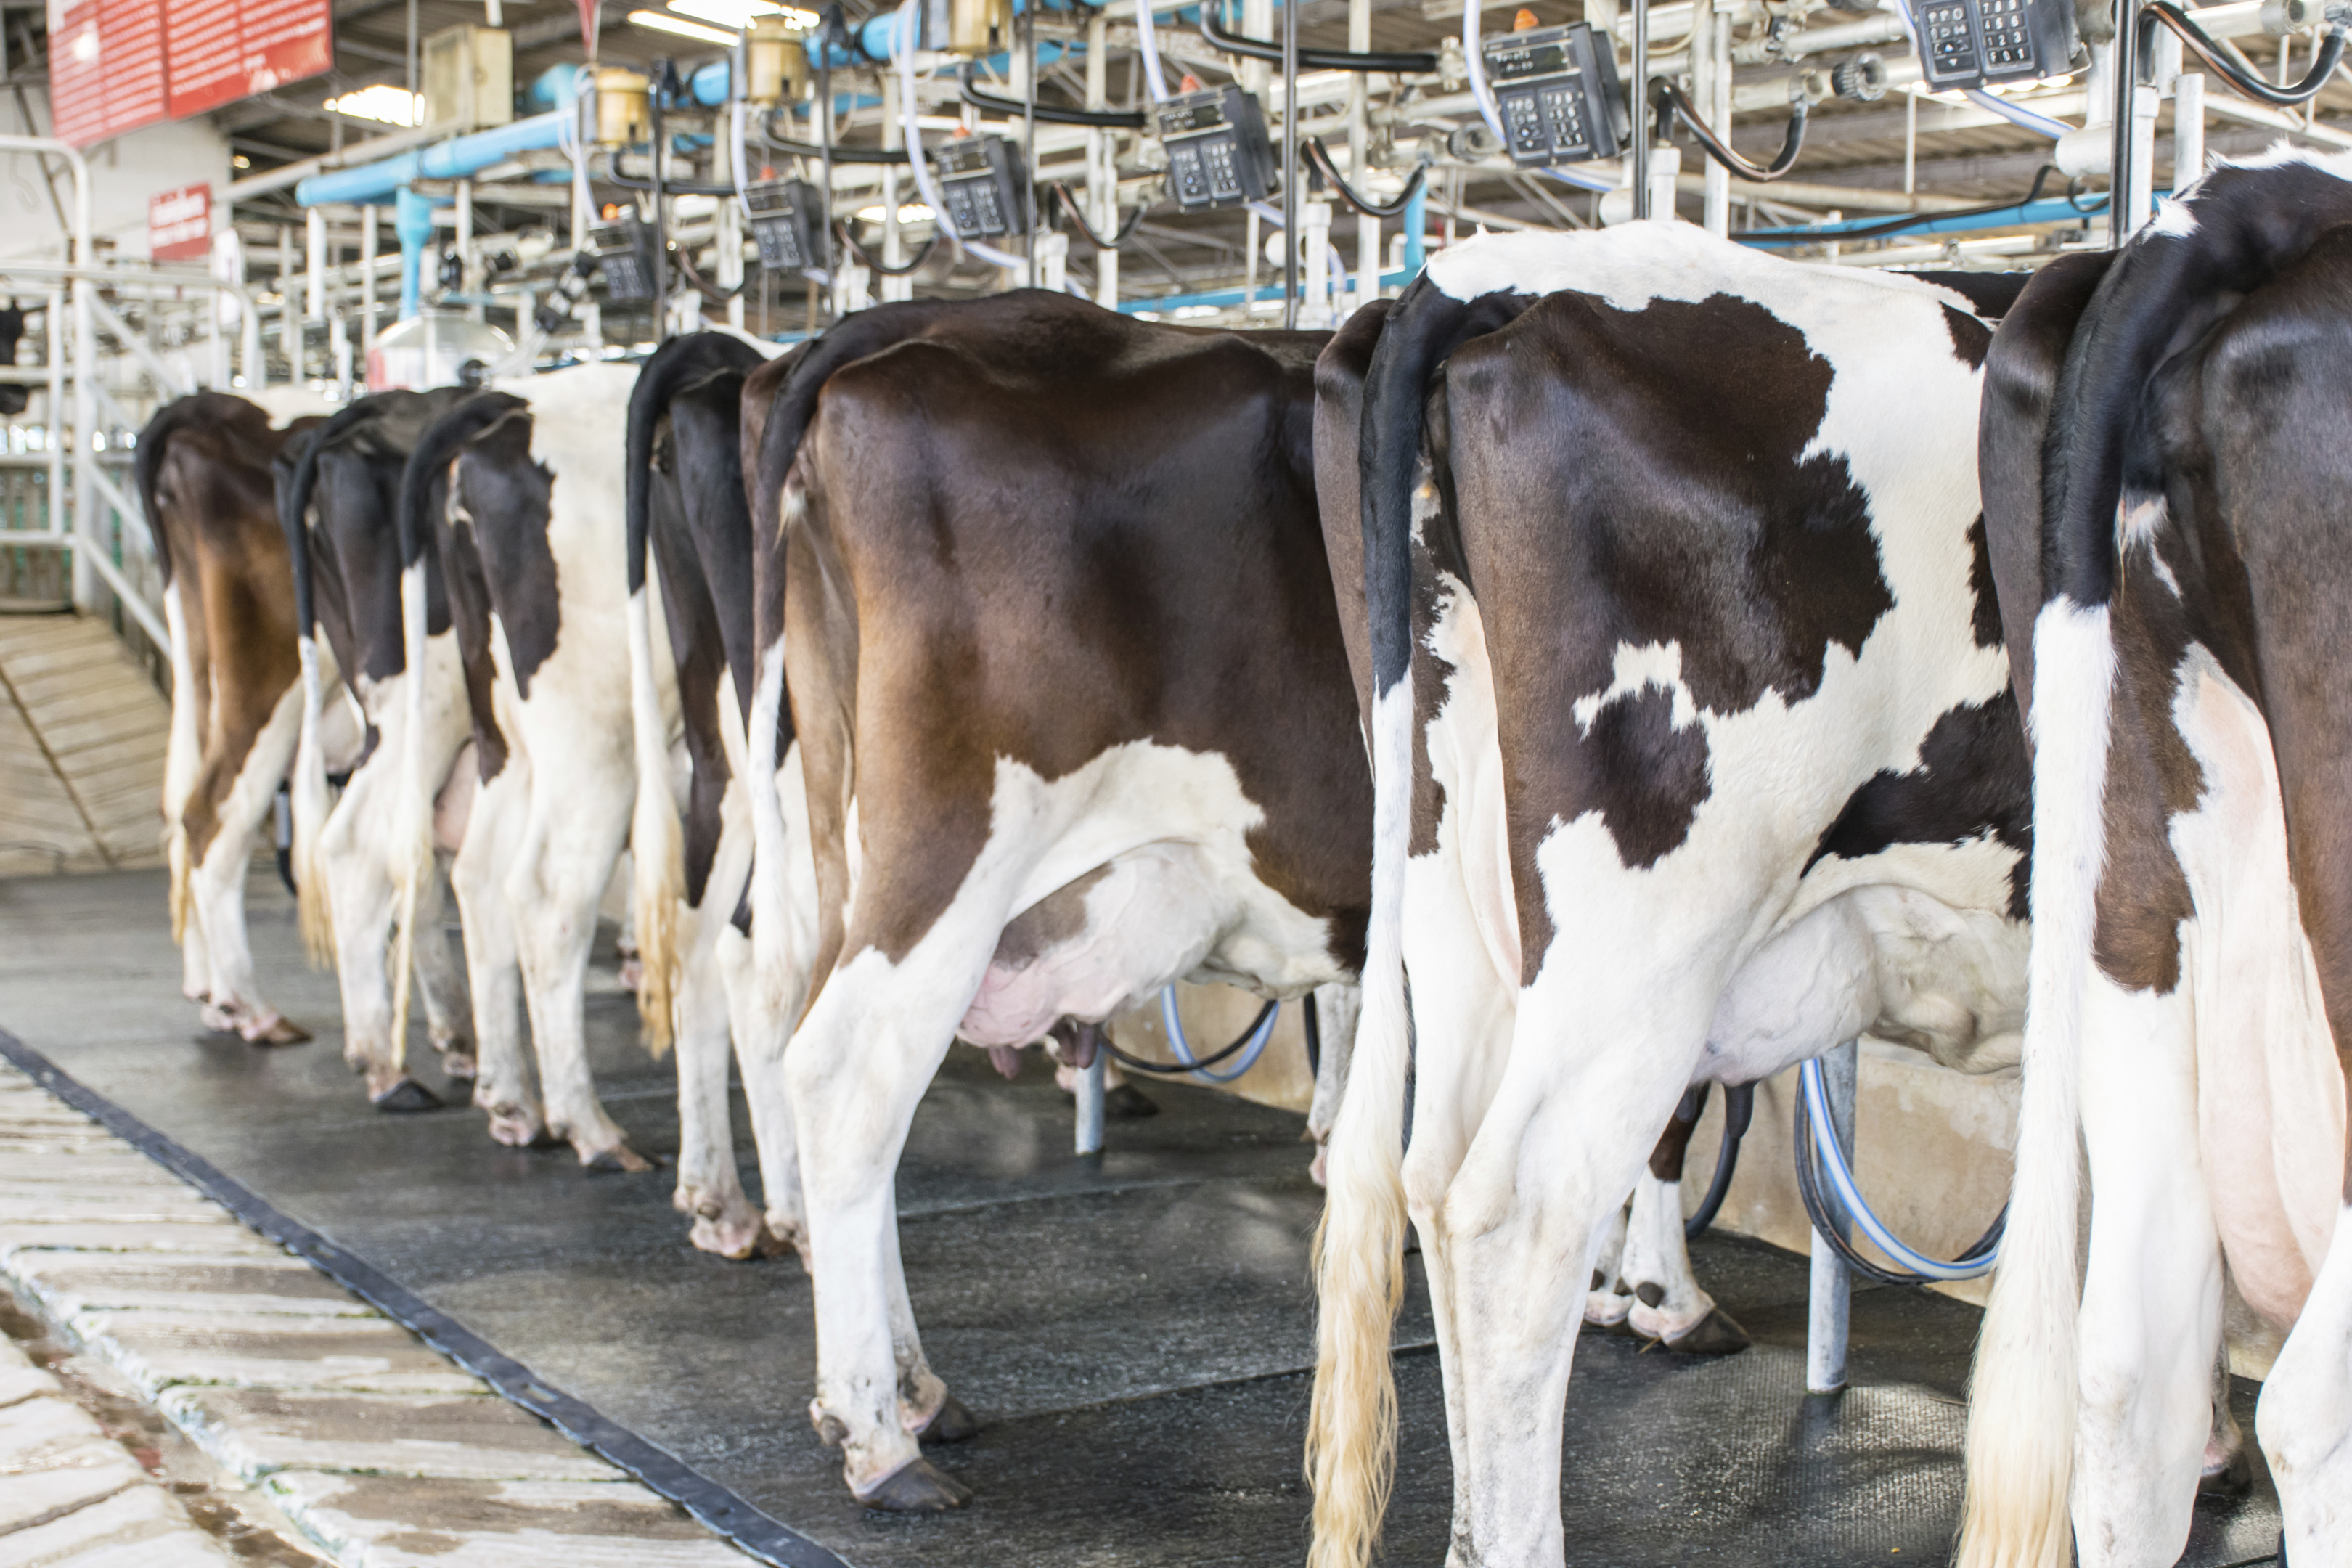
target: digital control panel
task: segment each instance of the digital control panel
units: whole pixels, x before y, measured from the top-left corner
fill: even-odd
[[[762,268],[792,272],[823,266],[824,202],[815,185],[802,180],[772,180],[746,185],[742,198],[746,220],[756,242]]]
[[[987,239],[1028,232],[1022,165],[1018,152],[1007,138],[991,134],[949,139],[930,151],[948,221],[960,238]]]
[[[1277,162],[1257,100],[1237,86],[1230,86],[1171,97],[1157,105],[1158,121],[1168,160],[1168,191],[1182,211],[1189,212],[1239,205],[1249,201],[1265,199],[1278,190]]]
[[[2065,73],[2074,45],[2072,0],[1910,0],[1927,85],[1939,90],[1976,89],[1988,83],[2039,79]]]
[[[654,267],[650,229],[634,214],[624,212],[619,217],[592,225],[589,232],[590,247],[603,274],[607,298],[614,302],[645,302],[655,299]]]
[[[1615,63],[1613,47],[1598,47],[1591,26],[1576,23],[1497,35],[1482,41],[1483,63],[1513,163],[1520,167],[1538,167],[1617,156],[1623,150],[1631,127]]]

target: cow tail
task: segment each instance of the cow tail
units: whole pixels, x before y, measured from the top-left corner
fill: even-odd
[[[406,1037],[416,910],[422,889],[434,869],[434,806],[441,780],[429,776],[425,731],[427,710],[426,668],[429,635],[429,567],[425,556],[434,481],[445,476],[467,442],[527,404],[509,394],[486,393],[455,407],[426,428],[404,467],[398,509],[404,663],[404,784],[389,844],[390,871],[397,889],[397,931],[393,965],[393,1040],[399,1050]]]
[[[649,359],[632,389],[626,436],[626,580],[634,745],[637,783],[631,833],[634,923],[641,969],[637,997],[645,1042],[656,1058],[667,1052],[675,1039],[675,1005],[681,967],[677,937],[684,901],[683,833],[668,764],[671,753],[668,718],[654,658],[655,596],[647,570],[651,514],[652,464],[656,434],[674,397],[690,383],[723,368],[744,369],[762,362],[757,349],[726,333],[704,332],[672,340]]]
[[[1413,777],[1410,597],[1413,477],[1421,448],[1424,387],[1457,339],[1466,308],[1423,279],[1411,285],[1389,319],[1366,375],[1359,450],[1373,700],[1369,727],[1375,802],[1370,918],[1354,1057],[1328,1149],[1328,1196],[1315,1251],[1320,1309],[1317,1371],[1309,1423],[1307,1470],[1315,1493],[1311,1568],[1362,1568],[1377,1542],[1392,1480],[1397,1411],[1391,1355],[1391,1326],[1402,1300],[1406,1208],[1402,1172],[1412,1027],[1401,938]]]
[[[322,451],[352,426],[377,416],[382,405],[362,401],[340,411],[320,428],[304,437],[293,475],[279,495],[280,523],[289,549],[295,596],[301,707],[299,736],[290,781],[291,841],[289,851],[297,893],[299,924],[310,961],[319,967],[331,966],[337,960],[337,946],[320,837],[331,805],[320,734],[325,682],[320,668],[308,518]]]
[[[189,905],[189,882],[193,872],[184,814],[201,763],[200,713],[193,649],[189,640],[158,496],[161,470],[173,433],[199,417],[206,406],[201,395],[177,399],[156,414],[141,433],[134,453],[134,479],[163,582],[173,680],[173,717],[169,734],[163,805],[166,825],[165,849],[169,876],[168,896],[173,940],[176,945],[184,941]]]

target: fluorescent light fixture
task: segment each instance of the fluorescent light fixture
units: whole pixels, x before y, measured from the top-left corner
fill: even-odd
[[[341,115],[399,126],[416,126],[424,124],[424,101],[421,96],[388,84],[378,84],[327,100],[325,108]]]
[[[814,11],[771,3],[767,0],[668,0],[668,10],[731,29],[741,29],[760,16],[781,16],[803,28],[814,28],[820,19]]]
[[[929,222],[934,220],[935,213],[926,203],[903,204],[898,210],[898,220],[903,226]],[[858,221],[872,224],[879,224],[885,221],[886,210],[880,204],[858,210],[856,216]]]
[[[662,12],[639,10],[629,13],[625,19],[628,24],[641,27],[664,31],[708,43],[730,47],[739,41],[736,32],[726,31]]]

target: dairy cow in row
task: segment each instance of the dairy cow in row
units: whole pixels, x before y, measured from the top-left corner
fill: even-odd
[[[2259,1315],[2289,1333],[2262,1394],[2256,1427],[2284,1511],[2284,1559],[2301,1567],[2352,1561],[2352,1227],[2346,1226],[2345,1042],[2352,1040],[2352,925],[2345,630],[2352,622],[2347,331],[2352,331],[2352,161],[2286,151],[2208,174],[2116,255],[2062,259],[2041,275],[2003,325],[1988,364],[1982,469],[1994,573],[2035,740],[2034,944],[2016,1177],[2004,1253],[1980,1341],[1969,1415],[1968,1508],[1958,1561],[1970,1568],[2170,1564],[2185,1547],[2199,1473],[2215,1458],[2207,1399],[2221,1343],[2223,1269]],[[2078,1131],[2092,1185],[2088,1260],[2077,1308]]]
[[[278,500],[284,542],[291,556],[301,740],[292,775],[292,858],[304,936],[314,960],[337,968],[347,1061],[363,1075],[371,1102],[391,1112],[432,1110],[439,1100],[408,1072],[404,1032],[396,1029],[389,957],[405,847],[394,836],[406,771],[420,755],[447,781],[449,804],[461,816],[469,767],[465,689],[483,672],[462,669],[436,557],[426,557],[419,586],[425,638],[417,650],[404,645],[397,506],[403,470],[427,426],[470,395],[450,388],[428,393],[393,391],[355,400],[278,458]],[[464,980],[438,929],[441,880],[434,877],[423,891],[418,923],[432,925],[436,940],[415,945],[414,964],[425,995],[429,1037],[450,1078],[464,1081],[474,1075]],[[331,750],[322,738],[346,707],[338,679],[364,726],[363,743],[339,797],[331,790]],[[445,849],[455,846],[455,821],[445,814]]]
[[[581,365],[474,395],[444,414],[422,434],[403,471],[399,520],[404,638],[412,665],[428,657],[430,563],[437,559],[457,646],[473,765],[453,777],[438,750],[411,750],[394,816],[394,858],[402,890],[401,946],[431,925],[416,909],[429,885],[436,824],[462,815],[449,874],[460,910],[478,1056],[475,1094],[499,1142],[528,1145],[548,1135],[566,1141],[591,1170],[650,1170],[595,1096],[583,1026],[587,968],[601,901],[627,836],[635,784],[624,565],[624,440],[634,366]],[[427,691],[410,689],[411,732],[426,731]]]
[[[1979,514],[1974,454],[1979,369],[1990,334],[1960,295],[1911,279],[1797,266],[1663,222],[1574,236],[1512,235],[1449,248],[1389,313],[1360,316],[1323,361],[1322,502],[1376,774],[1373,910],[1360,1047],[1333,1139],[1318,1268],[1322,1330],[1310,1432],[1318,1568],[1361,1564],[1377,1536],[1397,1418],[1388,1352],[1408,1215],[1421,1240],[1439,1338],[1454,1483],[1454,1555],[1493,1567],[1561,1562],[1561,1420],[1572,1351],[1598,1250],[1678,1100],[1693,1083],[1753,1081],[1868,1030],[1979,1070],[2012,1060],[2024,986],[2028,773]]]
[[[782,1046],[793,1021],[778,1010],[786,975],[753,972],[749,936],[735,921],[747,896],[753,847],[744,723],[751,691],[751,533],[741,452],[740,405],[744,378],[768,357],[731,333],[708,332],[673,339],[647,361],[632,393],[628,429],[627,591],[637,784],[631,841],[642,971],[638,997],[649,1038],[677,1041],[682,1152],[675,1203],[694,1219],[693,1244],[727,1257],[751,1257],[805,1246],[794,1134],[782,1079]],[[788,907],[813,911],[815,893],[796,749],[785,751],[778,801],[792,816]],[[761,1163],[765,1212],[743,1194],[729,1128],[730,1036],[740,1062]],[[666,683],[654,644],[656,601],[675,679]]]
[[[292,575],[274,503],[271,460],[316,421],[276,426],[266,411],[240,396],[206,392],[178,399],[159,411],[142,432],[136,447],[135,480],[163,577],[173,701],[163,800],[173,936],[183,948],[184,992],[202,1004],[205,1025],[264,1044],[287,1045],[310,1038],[260,992],[245,925],[247,870],[294,752],[300,721]],[[327,742],[349,750],[349,727]]]
[[[796,362],[756,372],[744,404],[757,522],[756,682],[750,738],[759,837],[752,936],[785,918],[769,881],[782,830],[772,782],[781,742],[797,739],[804,772],[820,921],[811,1000],[784,1058],[806,1194],[820,1361],[813,1418],[868,1507],[923,1510],[961,1505],[970,1494],[919,1458],[919,1442],[970,1421],[924,1360],[896,1247],[892,1173],[917,1102],[953,1037],[987,1047],[1028,1045],[1066,1016],[1093,1021],[1178,979],[1209,978],[1285,997],[1354,977],[1365,910],[1370,786],[1314,505],[1311,436],[1313,337],[1197,331],[1135,321],[1059,295],[1024,290],[970,303],[888,305],[849,319]]]

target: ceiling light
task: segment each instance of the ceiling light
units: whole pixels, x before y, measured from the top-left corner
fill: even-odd
[[[388,84],[378,84],[327,100],[324,108],[345,116],[400,126],[416,126],[424,124],[424,101],[421,96]]]
[[[666,13],[639,10],[629,13],[625,19],[632,26],[667,32],[711,44],[731,47],[739,41],[738,35]]]
[[[760,16],[780,16],[800,27],[814,28],[820,19],[814,12],[761,0],[668,0],[668,9],[728,28],[741,29]]]

